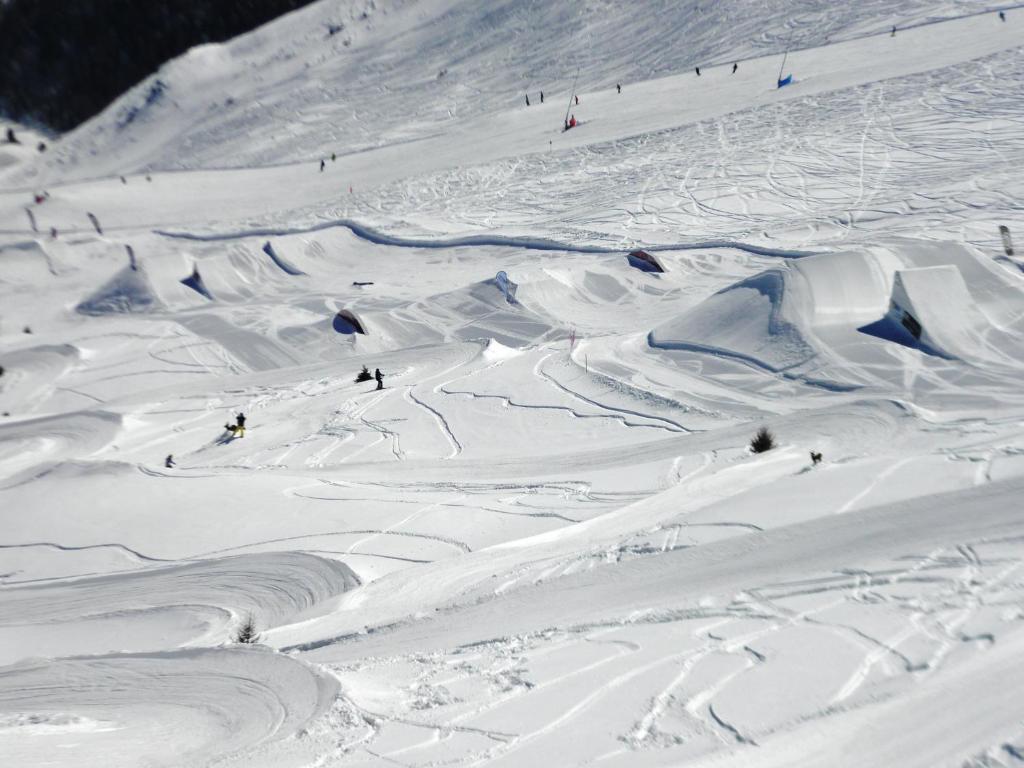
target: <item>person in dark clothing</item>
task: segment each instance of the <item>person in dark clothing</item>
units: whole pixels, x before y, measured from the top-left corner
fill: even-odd
[[[172,454],[168,454],[165,460],[165,468],[173,468],[175,465]]]
[[[236,434],[240,437],[244,437],[245,432],[245,428],[246,418],[244,413],[239,412],[236,417]]]
[[[525,97],[526,102],[526,106],[530,106],[530,102],[529,100],[528,93]]]
[[[700,69],[699,65],[698,67],[695,67],[696,75],[699,76],[701,75]]]
[[[540,93],[540,102],[543,103],[544,103],[544,95],[542,90]]]
[[[325,161],[322,159],[321,158],[320,165],[320,172],[323,172],[325,167]]]
[[[897,26],[893,25],[891,33],[891,37],[894,37],[896,33],[896,27]]]
[[[332,152],[331,158],[332,162],[335,162],[336,160],[336,153],[334,153]]]
[[[7,143],[12,144],[20,143],[19,142],[15,135],[13,128],[7,128],[6,139]]]
[[[735,74],[738,68],[738,63],[734,63],[732,70],[732,74]]]
[[[578,105],[579,105],[579,99],[578,95],[575,95],[575,104]]]
[[[375,369],[374,377],[377,383],[377,390],[383,390],[383,375],[379,368]]]
[[[621,94],[621,84],[617,84],[616,86],[617,90],[617,93]]]
[[[1001,11],[999,11],[999,17],[1001,21],[1005,22],[1006,20],[1005,12]]]

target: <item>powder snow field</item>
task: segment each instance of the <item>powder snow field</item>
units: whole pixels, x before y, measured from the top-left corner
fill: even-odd
[[[1005,767],[1024,764],[1024,515],[1024,262],[1003,252],[998,226],[1023,236],[1024,10],[971,1],[574,3],[322,0],[236,40],[191,50],[39,155],[36,133],[0,150],[0,752],[6,765],[143,766],[779,766]],[[655,253],[664,273],[643,272],[625,258],[636,247]],[[755,456],[746,447],[759,426],[771,428],[778,447]],[[560,131],[578,69],[577,129]],[[252,647],[231,642],[250,615],[261,635]],[[362,366],[383,371],[385,388],[353,380]],[[249,418],[243,439],[224,431],[240,410]],[[793,85],[775,88],[785,47]]]

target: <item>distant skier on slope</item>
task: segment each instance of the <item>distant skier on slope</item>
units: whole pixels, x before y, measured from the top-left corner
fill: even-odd
[[[245,433],[246,418],[243,412],[239,412],[236,417],[236,432],[238,437],[244,437]]]
[[[530,102],[528,94],[526,94],[525,99],[527,108],[528,107],[530,106]]]
[[[323,172],[325,167],[325,163],[324,159],[321,159],[320,164],[320,169],[319,167],[320,172]]]
[[[540,91],[540,102],[543,103],[544,103],[544,96],[543,91]]]
[[[735,61],[732,70],[732,74],[735,74],[738,68],[738,63],[735,63]]]
[[[165,468],[174,468],[175,464],[172,454],[168,454],[165,460]]]
[[[696,67],[695,68],[696,74],[697,76],[701,76],[700,67],[698,66]]]
[[[999,11],[999,17],[1001,21],[1005,22],[1006,20],[1005,12],[1003,11]]]
[[[617,84],[616,86],[618,95],[619,94],[621,94],[621,84]]]
[[[571,128],[576,127],[578,123],[574,115],[572,115],[569,120],[568,127]]]
[[[383,375],[379,368],[375,369],[374,377],[377,383],[376,390],[383,390]]]

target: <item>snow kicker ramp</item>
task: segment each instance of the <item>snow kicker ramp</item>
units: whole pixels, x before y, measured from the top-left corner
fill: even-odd
[[[795,367],[813,357],[814,351],[806,339],[798,317],[794,317],[786,298],[791,277],[787,270],[773,269],[742,281],[715,294],[684,314],[657,327],[648,334],[648,342],[651,347],[665,350],[692,351],[738,360],[774,372],[779,372]]]
[[[146,273],[141,266],[137,268],[124,267],[107,282],[76,306],[76,311],[84,315],[100,316],[109,314],[146,313],[162,309],[162,304],[156,294]]]
[[[921,325],[920,350],[948,358],[1010,363],[1019,359],[1023,347],[1020,321],[1024,313],[1024,279],[959,244],[899,241],[858,251],[826,254],[795,260],[729,286],[678,317],[657,326],[648,335],[649,346],[656,349],[694,351],[741,361],[776,373],[802,367],[816,357],[843,355],[845,342],[855,337],[856,330],[880,324],[889,329],[881,337],[915,346],[914,338],[900,326],[891,306],[902,303]]]

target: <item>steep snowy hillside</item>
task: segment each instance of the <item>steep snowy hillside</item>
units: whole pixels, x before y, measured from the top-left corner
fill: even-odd
[[[1024,647],[1024,395],[1024,262],[1003,243],[1020,236],[1024,130],[1024,9],[991,10],[976,2],[495,2],[320,2],[227,44],[194,49],[42,154],[26,146],[0,147],[0,751],[11,765],[138,766],[871,766],[987,768],[1022,764],[1024,728],[1017,705]],[[765,426],[775,447],[755,454],[749,443]],[[256,643],[236,642],[252,623]]]

